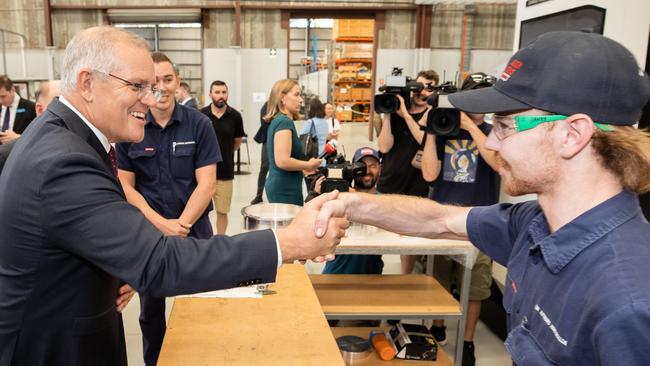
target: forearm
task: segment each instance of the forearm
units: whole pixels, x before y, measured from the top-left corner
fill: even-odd
[[[160,230],[159,224],[161,220],[165,219],[153,209],[149,205],[143,195],[139,192],[133,187],[127,184],[122,184],[123,189],[128,203],[129,203],[139,209],[146,218],[150,222]]]
[[[301,160],[290,157],[286,157],[282,159],[276,159],[276,165],[281,169],[288,171],[294,171],[311,170],[313,167],[306,161]]]
[[[178,219],[181,223],[193,225],[203,214],[209,205],[216,188],[216,180],[209,182],[199,182],[199,183],[192,193],[183,211]]]
[[[496,156],[496,152],[492,150],[487,149],[485,145],[486,144],[487,136],[482,132],[478,126],[474,125],[469,131],[478,149],[481,156],[485,161],[493,170],[498,171],[498,162]]]
[[[378,137],[378,144],[379,150],[383,153],[387,153],[391,150],[394,143],[394,137],[392,134],[390,119],[390,115],[387,117],[382,117],[382,128]]]
[[[237,151],[240,147],[242,143],[242,139],[240,138],[236,139],[235,139],[233,143],[233,151]]]
[[[424,137],[424,132],[421,128],[418,122],[417,122],[413,119],[411,115],[407,114],[406,114],[404,119],[405,119],[407,126],[413,137],[418,143],[421,143]]]
[[[440,171],[440,162],[437,155],[437,148],[435,139],[435,135],[427,134],[425,146],[423,150],[423,154],[421,168],[423,178],[428,182],[431,182],[437,179]]]
[[[400,195],[374,195],[362,193],[342,193],[339,198],[344,201],[347,216],[350,221],[376,226],[395,233],[411,236],[434,238],[467,239],[466,220],[470,208],[443,205],[431,200],[424,198]]]

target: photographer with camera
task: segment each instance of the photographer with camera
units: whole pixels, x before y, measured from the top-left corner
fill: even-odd
[[[372,194],[377,194],[376,185],[382,169],[380,156],[376,150],[369,147],[363,147],[356,150],[352,162],[353,164],[362,163],[365,165],[365,174],[358,174],[353,177],[353,187],[348,188],[350,192],[362,192]],[[337,255],[333,261],[327,263],[322,274],[381,274],[384,266],[381,255]],[[326,179],[326,175],[321,175],[314,183],[306,202],[322,193],[323,184]]]
[[[466,206],[485,206],[497,203],[499,198],[499,180],[497,172],[496,152],[484,147],[487,138],[493,127],[484,121],[484,114],[462,113],[456,111],[460,118],[458,123],[452,117],[446,125],[436,125],[433,119],[427,120],[426,139],[422,161],[422,175],[427,182],[432,182],[429,198],[439,203]],[[492,264],[491,259],[480,251],[471,274],[467,320],[464,333],[463,366],[473,366],[475,362],[473,339],[481,308],[481,301],[491,296]],[[461,282],[462,267],[450,258],[443,256],[435,256],[434,276],[449,289],[452,285],[458,288]],[[460,90],[471,90],[492,86],[496,80],[493,76],[480,72],[466,76]],[[440,344],[446,344],[446,328],[443,320],[435,320],[431,332]],[[410,273],[414,266],[415,255],[403,261],[406,273]],[[416,265],[418,272],[424,272],[426,257],[417,257],[425,259]],[[456,88],[442,88],[441,93],[453,93]]]
[[[422,85],[419,91],[413,91],[409,103],[405,102],[405,98],[399,94],[395,94],[400,105],[395,112],[382,114],[382,128],[378,138],[379,151],[383,154],[383,168],[377,186],[377,190],[382,193],[396,193],[423,197],[427,195],[428,185],[424,180],[419,169],[412,165],[412,161],[420,149],[424,136],[424,131],[419,127],[426,125],[427,112],[429,108],[426,102],[427,98],[431,93],[429,86],[437,84],[439,80],[437,73],[432,70],[418,72],[415,82]]]

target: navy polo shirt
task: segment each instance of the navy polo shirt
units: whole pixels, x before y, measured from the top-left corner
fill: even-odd
[[[144,139],[138,143],[116,143],[116,150],[119,169],[134,172],[136,177],[136,190],[142,194],[150,207],[162,216],[169,219],[179,218],[186,204],[197,185],[195,170],[208,165],[221,162],[221,157],[217,140],[209,119],[198,110],[176,104],[170,120],[164,129],[155,123],[151,112],[147,112]],[[199,238],[208,238],[213,235],[207,213],[213,208],[211,204],[193,226],[190,235]]]
[[[472,208],[468,216],[467,228],[470,241],[495,260],[508,268],[505,287],[504,306],[508,315],[508,337],[505,345],[517,365],[647,365],[650,361],[650,241],[650,226],[642,214],[637,196],[628,192],[622,192],[581,215],[551,235],[545,217],[537,201]]]

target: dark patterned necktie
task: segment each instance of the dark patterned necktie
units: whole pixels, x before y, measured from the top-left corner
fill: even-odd
[[[116,156],[115,149],[111,146],[108,154],[111,164],[113,173],[116,178],[118,175],[118,170]]]
[[[5,109],[6,109],[4,118],[2,126],[2,132],[3,132],[9,129],[10,115],[10,107],[6,107]]]

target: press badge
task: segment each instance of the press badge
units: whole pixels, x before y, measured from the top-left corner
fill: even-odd
[[[16,113],[22,113],[26,112],[26,109],[24,108],[18,108],[17,110],[16,108]]]

